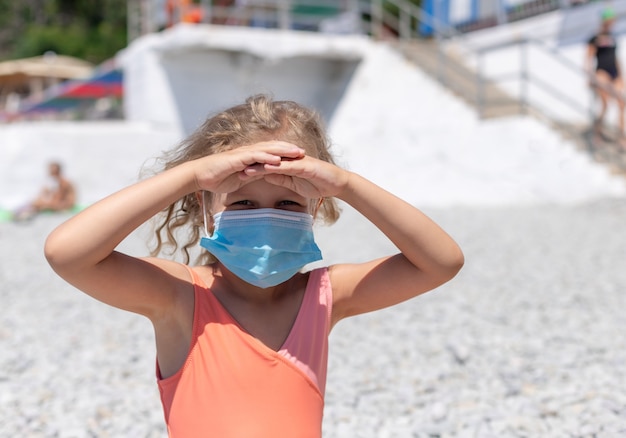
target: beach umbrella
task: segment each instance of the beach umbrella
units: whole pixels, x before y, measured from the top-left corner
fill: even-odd
[[[41,112],[54,111],[62,111],[82,107],[85,103],[102,98],[108,97],[121,98],[123,95],[123,74],[121,70],[117,69],[111,70],[97,70],[93,76],[89,78],[76,80],[70,80],[59,84],[46,90],[43,97],[36,101],[26,100],[19,112],[21,116],[24,115]]]

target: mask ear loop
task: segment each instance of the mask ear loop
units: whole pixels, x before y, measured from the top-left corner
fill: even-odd
[[[325,198],[320,198],[317,203],[316,207],[314,208],[313,215],[312,215],[314,219],[316,218],[317,214],[323,203],[324,199]]]
[[[205,235],[206,237],[210,237],[210,235],[208,231],[207,222],[207,217],[206,202],[205,197],[207,192],[203,190],[201,194],[201,202],[202,214],[204,229]]]

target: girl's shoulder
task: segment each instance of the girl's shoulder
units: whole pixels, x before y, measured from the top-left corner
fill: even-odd
[[[181,262],[176,261],[162,258],[158,257],[154,257],[143,257],[140,259],[159,268],[168,274],[178,277],[185,277],[185,272],[189,276],[190,269],[194,269],[197,267],[192,267]]]
[[[190,266],[181,262],[155,257],[146,257],[141,259],[152,265],[158,270],[154,272],[155,277],[161,277],[162,281],[163,287],[173,289],[178,292],[186,293],[190,290],[193,290],[193,285],[199,281],[203,280],[205,275],[202,266]]]

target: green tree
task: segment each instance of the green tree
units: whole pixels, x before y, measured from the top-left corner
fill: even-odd
[[[101,62],[111,57],[126,45],[127,37],[126,11],[126,0],[0,0],[0,58],[5,59],[18,58],[41,55],[47,51],[53,51],[59,54],[73,56],[97,63]]]

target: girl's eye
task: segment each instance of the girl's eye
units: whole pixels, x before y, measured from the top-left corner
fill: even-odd
[[[252,206],[252,202],[248,200],[241,200],[233,203],[230,205]]]
[[[282,200],[284,201],[280,201],[277,205],[276,208],[299,212],[304,212],[307,210],[307,206],[304,205],[298,202],[289,200]]]

